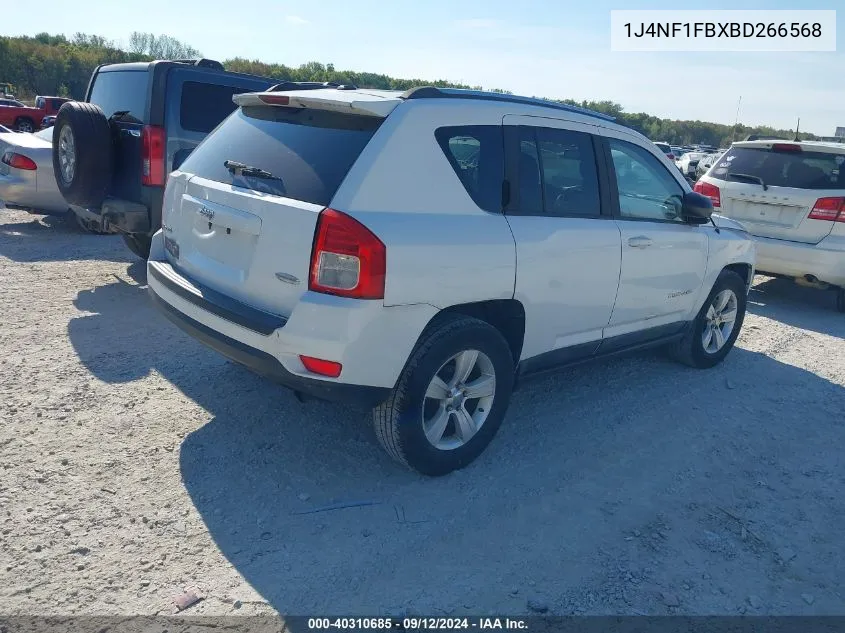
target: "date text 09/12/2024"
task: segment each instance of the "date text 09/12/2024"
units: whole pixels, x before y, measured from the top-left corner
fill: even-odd
[[[418,631],[435,630],[504,630],[527,631],[528,626],[525,620],[516,618],[480,617],[476,618],[458,617],[415,617],[393,618],[308,618],[307,626],[309,630],[349,630],[353,631],[376,630]]]

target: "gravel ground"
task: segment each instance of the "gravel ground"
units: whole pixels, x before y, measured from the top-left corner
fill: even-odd
[[[329,613],[521,614],[545,610],[561,614],[845,614],[843,426],[845,422],[845,316],[834,311],[832,295],[758,277],[743,334],[725,363],[709,372],[686,369],[654,353],[581,367],[530,384],[516,394],[499,436],[476,465],[441,479],[426,479],[395,466],[376,444],[366,412],[318,402],[299,404],[293,396],[204,348],[157,315],[146,298],[144,269],[117,237],[85,234],[61,219],[6,210],[0,218],[0,614],[170,614],[175,596],[193,586],[205,597],[186,614]],[[355,507],[325,511],[327,505],[366,503]]]

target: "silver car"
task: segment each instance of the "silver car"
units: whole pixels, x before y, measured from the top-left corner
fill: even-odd
[[[52,213],[61,213],[67,211],[68,205],[58,190],[54,176],[52,157],[52,127],[36,133],[0,132],[0,201],[7,205]]]

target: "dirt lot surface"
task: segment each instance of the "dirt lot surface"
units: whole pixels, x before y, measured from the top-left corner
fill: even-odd
[[[845,522],[843,438],[845,416],[845,315],[834,312],[832,295],[758,277],[739,346],[719,368],[702,372],[678,366],[655,353],[576,368],[528,385],[515,395],[504,426],[482,459],[462,472],[428,480],[398,467],[377,446],[366,412],[318,402],[301,404],[290,394],[202,347],[153,311],[146,293],[144,269],[118,238],[84,234],[65,220],[0,210],[0,614],[169,614],[176,596],[193,585],[205,597],[186,614],[245,614],[277,611],[290,614],[519,614],[546,609],[548,613],[627,614],[845,614]],[[370,503],[340,510],[326,506]]]

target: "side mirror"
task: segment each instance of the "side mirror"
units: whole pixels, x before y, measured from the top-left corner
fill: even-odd
[[[684,221],[693,224],[704,224],[710,221],[711,216],[713,212],[713,206],[711,200],[707,197],[697,192],[688,192],[683,195],[681,214]]]

